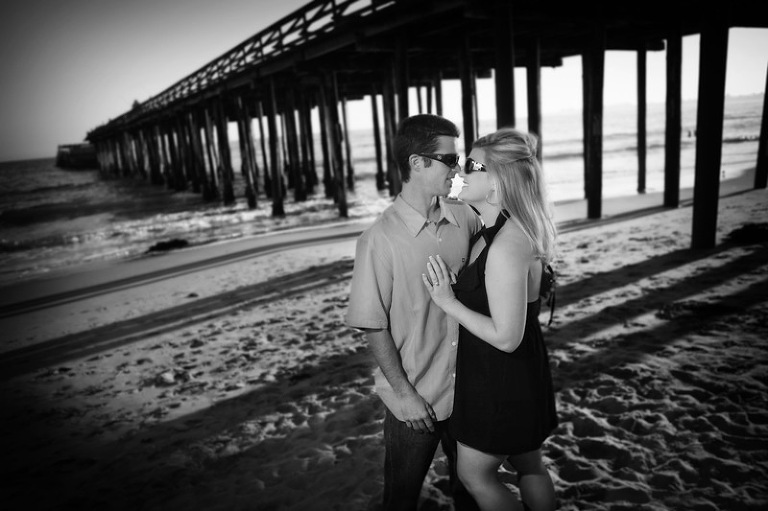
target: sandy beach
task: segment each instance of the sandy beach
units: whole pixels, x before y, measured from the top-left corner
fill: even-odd
[[[382,488],[382,405],[373,391],[372,364],[363,335],[343,325],[356,238],[349,236],[229,259],[180,271],[166,269],[155,277],[89,294],[73,294],[0,315],[4,340],[0,353],[3,439],[0,501],[7,510],[67,509],[374,510]],[[593,223],[562,223],[557,304],[551,327],[547,310],[541,316],[553,366],[560,426],[544,446],[545,460],[554,478],[561,510],[763,510],[768,508],[768,320],[768,193],[757,190],[720,198],[717,246],[708,250],[689,250],[692,208],[654,209]],[[445,456],[439,451],[425,481],[421,510],[451,510]],[[163,255],[170,268],[182,266],[185,251]],[[513,488],[516,474],[505,469],[500,476]]]

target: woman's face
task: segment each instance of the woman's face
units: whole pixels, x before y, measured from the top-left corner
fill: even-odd
[[[487,172],[477,170],[467,174],[466,165],[462,168],[459,174],[462,178],[464,182],[461,190],[458,195],[459,199],[470,204],[478,204],[485,201],[491,189],[491,179]],[[485,164],[485,151],[481,148],[473,148],[467,158],[477,162]]]

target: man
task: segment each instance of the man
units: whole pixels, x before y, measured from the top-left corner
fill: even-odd
[[[456,510],[477,508],[455,475],[456,443],[447,434],[447,421],[452,411],[458,329],[458,324],[435,305],[420,278],[426,271],[429,256],[439,255],[456,274],[466,263],[470,237],[481,228],[481,220],[466,204],[447,199],[458,164],[456,141],[459,135],[457,127],[447,119],[432,114],[422,114],[407,118],[400,125],[394,141],[394,152],[403,183],[402,192],[358,240],[346,324],[364,330],[371,351],[378,365],[375,377],[376,390],[386,407],[384,424],[385,466],[383,503],[385,510],[416,510],[424,479],[439,443],[448,457]]]

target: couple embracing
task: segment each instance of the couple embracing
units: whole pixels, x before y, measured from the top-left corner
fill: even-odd
[[[554,256],[556,231],[549,212],[534,136],[508,127],[476,140],[463,168],[458,171],[464,182],[458,200],[447,199],[460,163],[455,144],[460,132],[452,122],[437,115],[419,114],[401,121],[393,147],[403,183],[402,193],[358,239],[346,324],[364,330],[377,365],[375,388],[386,407],[384,426],[385,453],[383,506],[385,510],[416,510],[423,482],[439,444],[449,461],[452,493],[456,510],[520,509],[549,510],[556,508],[553,483],[542,461],[541,445],[558,423],[547,353],[539,323],[541,274]],[[497,479],[498,467],[506,461],[516,470],[522,503]]]

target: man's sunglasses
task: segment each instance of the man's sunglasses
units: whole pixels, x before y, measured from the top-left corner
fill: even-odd
[[[459,161],[460,156],[455,153],[447,153],[443,154],[437,153],[425,153],[418,156],[420,156],[441,162],[448,166],[449,168],[453,168],[457,166]]]
[[[478,162],[471,158],[467,158],[464,167],[464,173],[467,175],[471,174],[477,171],[483,172],[487,172],[486,166],[482,163]]]

